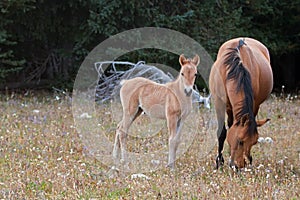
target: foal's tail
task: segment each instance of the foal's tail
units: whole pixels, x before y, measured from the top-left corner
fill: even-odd
[[[120,81],[120,85],[123,86],[126,81],[126,79],[124,79]]]

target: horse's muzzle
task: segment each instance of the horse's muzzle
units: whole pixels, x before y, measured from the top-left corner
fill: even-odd
[[[192,93],[192,89],[188,88],[190,89],[184,89],[184,91],[186,95],[186,96],[190,97]]]

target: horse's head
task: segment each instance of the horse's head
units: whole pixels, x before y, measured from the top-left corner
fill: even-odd
[[[257,127],[259,127],[266,123],[270,119],[260,120],[255,122],[255,121],[249,119],[249,114],[244,114],[239,121],[234,122],[234,124],[229,128],[227,138],[228,143],[230,147],[231,155],[230,166],[233,167],[243,168],[246,164],[247,163],[251,164],[252,162],[252,158],[250,153],[252,146],[256,144],[258,139],[258,134]]]
[[[181,56],[180,54],[179,60],[180,66],[181,64],[180,78],[183,83],[184,87],[184,91],[187,96],[191,96],[193,89],[194,82],[197,75],[197,67],[200,62],[200,59],[198,55],[194,55],[196,56],[192,59],[186,59],[183,54]]]

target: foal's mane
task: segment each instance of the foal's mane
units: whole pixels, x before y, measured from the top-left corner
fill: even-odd
[[[239,45],[235,48],[229,48],[230,51],[225,55],[225,59],[224,63],[226,67],[227,65],[227,70],[229,70],[226,80],[234,80],[236,83],[236,93],[240,92],[242,89],[245,97],[242,108],[236,115],[236,116],[238,123],[237,125],[240,125],[242,116],[243,116],[248,113],[249,117],[249,125],[247,128],[248,135],[249,134],[255,133],[256,128],[257,130],[257,125],[255,119],[253,111],[253,100],[254,102],[252,84],[251,80],[251,76],[249,72],[245,67],[242,62],[240,55],[240,48],[244,45],[246,45],[243,40],[239,40]]]

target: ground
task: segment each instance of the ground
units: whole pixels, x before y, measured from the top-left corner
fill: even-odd
[[[216,144],[201,160],[197,156],[201,147],[197,146],[197,141],[201,141],[202,135],[197,133],[194,138],[194,142],[176,162],[176,169],[172,171],[165,167],[152,171],[144,172],[145,178],[141,177],[133,178],[130,173],[119,172],[117,176],[109,177],[110,167],[102,163],[100,159],[92,155],[87,145],[82,142],[82,133],[78,132],[72,113],[72,98],[66,94],[41,94],[35,91],[31,91],[24,93],[16,93],[2,94],[0,101],[1,123],[0,136],[0,199],[7,199],[146,199],[300,199],[300,98],[296,96],[287,96],[277,97],[273,94],[261,107],[258,118],[268,117],[272,120],[259,129],[260,137],[269,137],[274,141],[270,143],[259,143],[252,148],[253,166],[242,170],[238,173],[229,168],[227,163],[219,170],[215,170]],[[96,114],[86,113],[80,117],[100,119],[99,129],[108,130],[107,137],[113,142],[116,121],[112,121],[110,110],[100,109]],[[130,143],[128,148],[133,151],[145,151],[144,145],[151,150],[151,146],[144,143],[148,140],[140,139]],[[157,136],[161,143],[155,143],[155,138],[151,139],[154,144],[166,146],[168,141],[167,134],[162,130]],[[225,161],[229,158],[228,147],[226,144],[224,152]],[[205,123],[206,118],[200,117],[201,123]],[[201,109],[200,114],[208,111]],[[205,131],[199,128],[200,133]],[[132,132],[139,130],[133,128]]]

